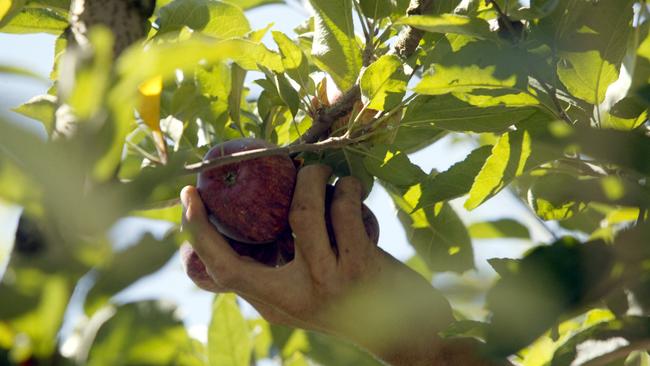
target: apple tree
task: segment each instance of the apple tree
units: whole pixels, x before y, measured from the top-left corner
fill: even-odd
[[[481,311],[470,313],[455,308],[458,321],[442,334],[446,337],[474,337],[484,342],[486,351],[522,365],[648,365],[650,344],[650,131],[647,113],[650,102],[650,44],[647,2],[639,0],[308,0],[0,0],[0,31],[8,33],[49,33],[57,36],[50,89],[13,110],[42,124],[37,128],[22,126],[5,113],[0,120],[0,199],[24,208],[0,286],[0,363],[26,365],[117,364],[249,365],[268,358],[286,365],[378,365],[371,356],[324,335],[274,326],[242,315],[234,295],[218,295],[215,300],[207,345],[191,338],[171,307],[154,300],[122,304],[113,297],[141,278],[156,272],[171,258],[185,239],[178,229],[181,213],[177,193],[205,168],[262,156],[286,154],[305,164],[329,164],[337,176],[356,175],[369,191],[383,188],[392,199],[415,255],[408,264],[430,280],[442,272],[463,274],[475,269],[472,239],[530,238],[528,229],[516,220],[496,219],[465,226],[458,209],[474,210],[501,192],[510,191],[549,232],[554,240],[537,244],[520,258],[489,258],[498,278],[470,290],[485,299]],[[245,11],[269,4],[306,8],[304,22],[290,34],[251,27]],[[408,156],[452,137],[476,148],[445,171],[423,171]],[[168,222],[174,227],[164,236],[146,235],[127,249],[113,247],[108,232],[119,219],[139,217]],[[204,161],[202,157],[212,144],[246,137],[261,138],[278,146]],[[59,336],[66,312],[82,306],[84,315],[68,340]],[[0,64],[0,73],[36,78],[30,71]],[[447,292],[469,290],[459,282]]]

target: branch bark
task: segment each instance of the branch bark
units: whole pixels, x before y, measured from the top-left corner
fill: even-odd
[[[605,354],[595,358],[581,365],[584,366],[604,366],[609,364],[614,361],[618,360],[629,355],[631,353],[635,351],[645,351],[650,350],[650,339],[632,343],[628,346],[622,347],[610,353]]]
[[[353,138],[330,138],[324,141],[308,144],[298,144],[275,148],[267,149],[258,149],[245,151],[204,161],[186,166],[184,172],[187,174],[195,174],[203,171],[212,168],[242,161],[260,157],[278,155],[288,155],[300,152],[315,152],[324,150],[341,148],[347,146],[363,141],[363,138],[351,139]]]
[[[338,101],[329,107],[323,108],[317,111],[312,127],[308,131],[302,135],[301,139],[293,144],[304,143],[314,143],[326,137],[329,130],[334,122],[352,112],[355,102],[360,99],[361,95],[360,85],[356,84],[347,91],[344,94]],[[397,56],[405,60],[412,56],[419,44],[424,34],[423,31],[407,26],[400,34],[396,42],[389,53]],[[419,15],[427,13],[431,8],[433,4],[433,0],[411,0],[407,11],[407,15]]]

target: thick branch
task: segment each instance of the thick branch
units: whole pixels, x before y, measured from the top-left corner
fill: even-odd
[[[347,91],[344,94],[338,101],[329,107],[317,111],[312,127],[302,136],[299,142],[306,143],[313,143],[325,137],[334,122],[352,112],[355,102],[359,100],[361,95],[360,87],[357,83]],[[409,58],[416,50],[425,32],[407,26],[400,34],[395,44],[389,53],[396,55],[403,59]],[[411,0],[410,5],[407,11],[407,15],[419,15],[427,13],[431,8],[434,0]]]

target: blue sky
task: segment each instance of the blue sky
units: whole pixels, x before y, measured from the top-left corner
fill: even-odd
[[[120,301],[128,301],[145,298],[165,298],[180,305],[180,312],[189,327],[198,333],[203,333],[210,316],[209,312],[212,296],[196,289],[184,275],[178,258],[173,258],[160,273],[140,281],[119,296]],[[30,69],[45,77],[49,74],[53,56],[54,37],[49,35],[0,35],[0,65],[12,65]],[[535,242],[547,241],[549,237],[536,220],[508,192],[503,192],[470,214],[462,208],[462,200],[453,203],[465,223],[509,217],[520,220],[530,227]],[[407,243],[403,230],[397,219],[395,210],[389,197],[380,187],[376,186],[366,203],[377,215],[381,227],[380,246],[402,260],[408,259],[414,251]],[[463,159],[474,147],[468,143],[455,143],[450,137],[431,147],[412,155],[411,160],[427,172],[434,168],[443,171],[454,163]],[[33,96],[45,93],[48,85],[27,79],[0,75],[0,115],[9,115],[8,109],[26,101]],[[270,23],[275,23],[272,29],[283,31],[291,36],[293,28],[305,19],[305,15],[294,8],[279,6],[269,6],[247,13],[254,28],[261,28]],[[484,240],[475,242],[476,261],[481,273],[488,274],[492,273],[485,260],[494,257],[517,257],[530,247],[530,243],[510,240]],[[19,210],[0,202],[0,264],[11,244]],[[134,240],[141,234],[142,226],[158,233],[164,230],[165,225],[139,222],[136,226],[133,222],[125,221],[118,224],[112,232],[117,245],[125,245]],[[68,330],[82,309],[77,306],[69,315],[67,324]],[[444,283],[454,276],[442,274],[436,276],[433,283]],[[34,123],[25,119],[20,119],[21,123]]]

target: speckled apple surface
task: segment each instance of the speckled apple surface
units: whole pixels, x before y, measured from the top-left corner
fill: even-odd
[[[213,223],[222,234],[242,243],[257,244],[273,242],[284,231],[288,228],[288,217],[297,174],[293,161],[287,155],[276,155],[247,160],[210,169],[198,174],[197,189]],[[257,139],[241,139],[228,141],[212,148],[205,156],[205,160],[213,159],[217,157],[250,150],[277,147],[273,144]]]

